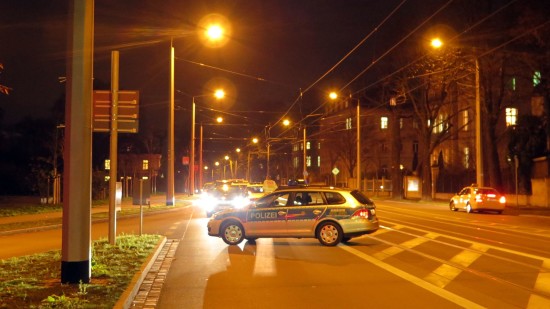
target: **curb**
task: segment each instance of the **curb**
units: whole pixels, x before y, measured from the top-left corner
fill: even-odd
[[[126,309],[131,307],[133,301],[139,290],[139,289],[147,274],[155,262],[163,247],[167,240],[167,239],[164,235],[157,245],[155,249],[153,254],[149,256],[147,261],[144,263],[140,269],[134,276],[129,284],[128,288],[124,291],[119,299],[113,308],[122,308]]]

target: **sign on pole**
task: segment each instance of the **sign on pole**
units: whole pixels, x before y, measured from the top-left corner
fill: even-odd
[[[137,133],[139,126],[139,92],[134,90],[130,91],[124,91],[120,90],[118,93],[118,128],[117,132],[122,133]],[[109,132],[111,126],[110,122],[111,116],[112,95],[111,91],[105,90],[93,90],[93,132]]]

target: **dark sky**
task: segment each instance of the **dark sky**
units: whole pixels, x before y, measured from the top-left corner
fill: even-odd
[[[332,88],[340,89],[434,13],[451,1],[442,0],[177,0],[96,0],[95,5],[95,42],[94,75],[96,84],[108,89],[110,81],[110,55],[112,50],[120,50],[120,89],[140,90],[142,125],[164,127],[167,112],[170,38],[174,38],[176,65],[175,87],[180,91],[176,94],[176,127],[185,125],[192,96],[204,94],[210,81],[222,78],[234,86],[228,93],[229,98],[222,103],[212,102],[203,97],[197,100],[197,104],[207,104],[244,117],[233,121],[257,123],[261,127],[269,122],[274,123],[295,103],[301,90],[305,91],[302,102],[293,107],[303,114],[323,103],[325,93]],[[4,63],[4,70],[0,77],[0,84],[14,88],[9,96],[0,95],[0,106],[4,111],[4,124],[13,124],[25,116],[39,117],[47,115],[55,101],[62,97],[64,86],[57,78],[65,75],[65,55],[67,31],[67,1],[25,0],[1,0],[0,5],[0,63]],[[210,13],[222,13],[232,24],[232,37],[225,46],[217,49],[206,48],[199,40],[195,30],[200,19]],[[417,31],[416,38],[440,20],[453,23],[449,16],[460,20],[462,12],[452,5],[462,1],[456,0]],[[353,92],[380,78],[378,66],[388,58],[384,58],[349,86],[344,91]],[[395,10],[397,11],[335,70],[319,81],[314,83]],[[217,69],[198,65],[202,63]]]

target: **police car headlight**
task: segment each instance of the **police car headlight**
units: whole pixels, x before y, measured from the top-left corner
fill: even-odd
[[[238,209],[244,208],[249,202],[250,202],[248,198],[242,197],[236,197],[232,202],[232,206]]]

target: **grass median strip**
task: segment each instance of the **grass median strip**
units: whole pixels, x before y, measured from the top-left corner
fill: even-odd
[[[105,239],[94,242],[92,250],[92,276],[90,284],[83,284],[73,285],[61,284],[61,254],[59,250],[26,256],[0,260],[0,308],[112,308],[135,275],[161,239],[160,235],[122,235],[117,237],[117,243],[113,246]]]

